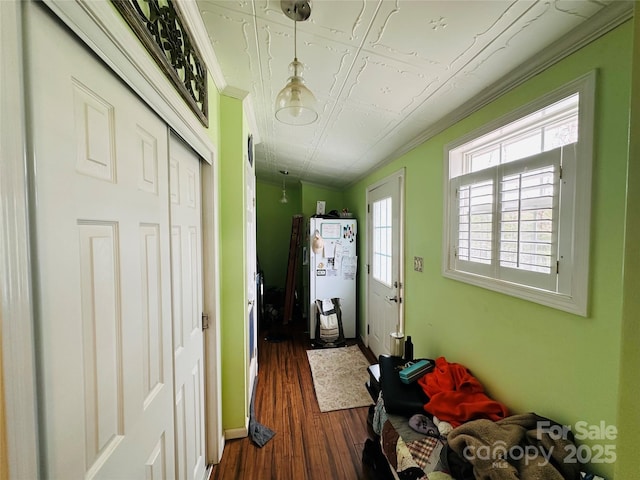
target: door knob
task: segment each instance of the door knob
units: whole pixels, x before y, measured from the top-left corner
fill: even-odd
[[[392,296],[394,297],[386,297],[387,300],[392,301],[397,303],[399,301],[397,296]]]

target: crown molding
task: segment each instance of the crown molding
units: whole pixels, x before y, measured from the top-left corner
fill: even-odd
[[[196,44],[201,53],[217,89],[221,93],[227,86],[227,84],[213,48],[212,43],[202,19],[201,13],[195,0],[183,0],[174,3],[180,10],[186,21],[190,32],[193,36]]]
[[[471,100],[443,117],[401,148],[397,150],[386,159],[375,165],[369,172],[353,181],[348,186],[354,185],[374,171],[388,164],[398,158],[497,99],[506,93],[520,85],[619,26],[633,17],[634,2],[627,0],[614,2],[597,14],[588,19],[559,40],[519,65],[499,80],[483,90]]]
[[[326,186],[328,185],[316,183],[313,182],[300,180],[299,183],[303,186],[309,186],[326,190],[337,191],[344,191],[344,188],[340,187]]]
[[[245,97],[243,102],[244,112],[245,117],[247,121],[250,131],[253,136],[253,142],[254,146],[261,143],[261,138],[259,132],[253,98],[254,97],[250,94]]]
[[[234,86],[226,85],[221,91],[220,93],[229,97],[234,98],[240,100],[244,100],[249,94],[249,92],[243,89]]]

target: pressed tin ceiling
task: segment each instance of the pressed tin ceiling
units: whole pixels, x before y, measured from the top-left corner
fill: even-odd
[[[503,78],[525,78],[536,72],[531,67],[587,42],[592,31],[602,32],[616,23],[609,18],[629,17],[630,3],[607,0],[550,1],[460,0],[435,1],[371,0],[313,0],[310,19],[297,25],[297,57],[305,64],[304,79],[317,98],[319,119],[309,126],[290,126],[278,122],[274,115],[274,100],[289,76],[288,64],[293,60],[293,23],[281,10],[279,0],[198,0],[197,4],[227,85],[232,89],[249,92],[257,124],[256,171],[259,179],[279,183],[281,179],[280,170],[289,170],[289,182],[298,180],[339,188],[354,182],[376,167],[385,164],[491,98],[509,83]]]

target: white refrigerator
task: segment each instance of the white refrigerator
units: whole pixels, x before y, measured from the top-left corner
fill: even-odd
[[[309,331],[311,339],[315,339],[316,331],[317,312],[315,301],[333,298],[340,298],[343,329],[345,338],[356,338],[356,289],[357,255],[356,251],[357,239],[357,223],[356,219],[336,218],[321,218],[311,217],[309,224],[309,241],[307,247],[309,261],[308,268],[309,279],[308,305]]]

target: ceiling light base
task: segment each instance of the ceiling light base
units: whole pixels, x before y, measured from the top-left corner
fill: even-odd
[[[306,21],[309,17],[311,13],[311,0],[281,0],[281,8],[284,13],[288,17],[292,20],[297,21]]]

